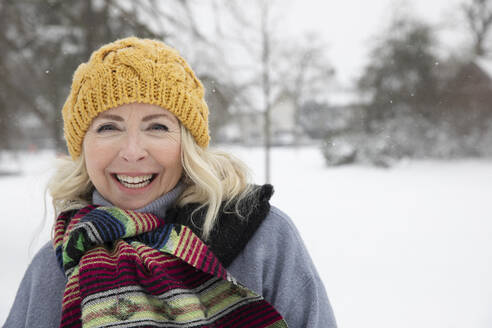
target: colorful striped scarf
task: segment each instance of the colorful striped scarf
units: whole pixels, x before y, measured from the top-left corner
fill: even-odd
[[[63,213],[58,217],[55,228],[54,245],[58,260],[68,279],[63,297],[61,327],[276,327],[288,327],[280,314],[260,296],[235,281],[205,244],[186,226],[166,223],[153,214],[122,210],[114,207],[88,206],[74,213]]]

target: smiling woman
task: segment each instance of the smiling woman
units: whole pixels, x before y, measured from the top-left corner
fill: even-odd
[[[80,65],[74,75],[71,91],[63,108],[64,132],[70,156],[62,159],[49,185],[56,217],[52,242],[44,246],[34,258],[23,279],[5,327],[288,327],[335,327],[335,322],[324,287],[296,229],[289,217],[268,203],[274,189],[270,185],[254,186],[249,182],[246,167],[229,153],[209,149],[208,108],[204,100],[203,86],[185,60],[173,49],[158,41],[131,37],[111,43],[94,52],[88,62]]]
[[[124,209],[136,209],[142,207],[166,193],[170,191],[176,186],[182,175],[182,166],[180,158],[180,125],[178,119],[168,111],[158,106],[140,103],[132,103],[123,105],[110,109],[96,117],[89,128],[84,139],[83,148],[88,175],[95,188],[103,197],[114,205]]]

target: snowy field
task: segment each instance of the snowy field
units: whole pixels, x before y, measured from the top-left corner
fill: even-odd
[[[388,170],[357,166],[325,168],[319,150],[314,148],[274,149],[272,180],[276,190],[272,203],[291,216],[301,233],[324,282],[340,328],[357,328],[364,327],[385,328],[492,327],[492,195],[492,161],[418,162],[406,162]],[[18,176],[0,176],[0,196],[2,200],[2,237],[0,241],[0,286],[3,296],[0,302],[0,323],[4,322],[14,298],[18,285],[33,253],[49,236],[48,227],[52,221],[52,213],[48,205],[47,222],[41,233],[38,227],[43,217],[43,195],[46,181],[52,169],[53,154],[47,152],[20,156],[10,167],[24,172]],[[233,152],[246,161],[256,174],[255,181],[263,181],[262,150],[234,148]],[[41,236],[33,244],[30,255],[29,246],[35,235]],[[3,165],[7,164],[13,160],[3,159]]]

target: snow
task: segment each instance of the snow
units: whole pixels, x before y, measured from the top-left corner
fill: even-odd
[[[446,162],[429,161],[405,162],[388,170],[359,166],[325,167],[320,151],[315,147],[302,148],[274,148],[272,158],[272,179],[276,192],[271,202],[291,216],[298,228],[325,284],[339,327],[349,328],[368,327],[468,327],[483,328],[492,326],[492,241],[490,237],[492,230],[490,196],[492,192],[492,162],[484,160],[469,160]],[[44,231],[36,233],[43,217],[43,195],[46,182],[52,171],[54,155],[49,152],[21,154],[17,161],[11,159],[24,174],[17,176],[0,176],[0,196],[3,201],[3,232],[0,244],[1,253],[0,289],[4,295],[0,301],[0,322],[4,322],[30,258],[28,250],[34,234],[41,235],[32,248],[36,249],[50,237],[47,227],[52,223],[52,213],[48,204],[47,221]],[[263,154],[261,149],[238,148],[228,148],[248,164],[255,173],[255,182],[263,181]],[[9,164],[4,157],[0,166]]]

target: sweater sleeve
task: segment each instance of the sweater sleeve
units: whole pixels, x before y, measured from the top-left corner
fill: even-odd
[[[22,280],[16,295],[13,305],[5,323],[3,328],[34,327],[47,328],[58,327],[60,324],[62,299],[66,280],[57,263],[55,253],[50,243],[46,243],[35,256],[29,266]]]
[[[283,316],[290,328],[306,327],[311,328],[332,328],[336,327],[335,319],[323,284],[296,228],[288,216],[273,206],[267,217],[242,252],[227,269],[240,282],[260,294],[278,310]]]

